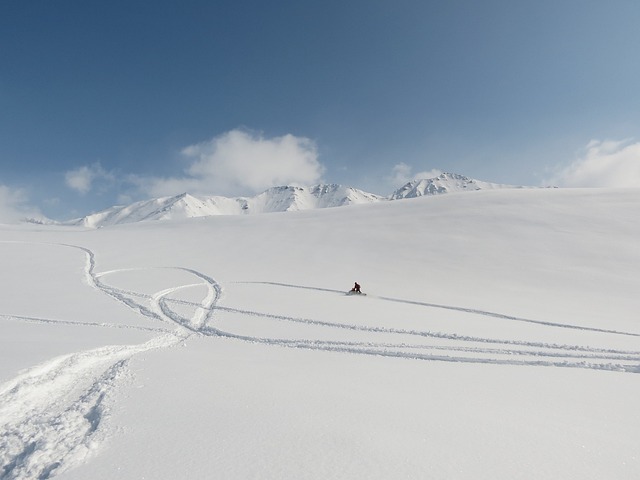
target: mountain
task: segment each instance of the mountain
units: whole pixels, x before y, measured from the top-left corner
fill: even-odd
[[[208,203],[205,199],[200,199],[185,193],[177,196],[159,198],[137,202],[126,206],[115,206],[97,213],[91,214],[85,217],[67,222],[64,224],[79,225],[93,228],[124,223],[132,223],[150,220],[165,220],[205,216],[221,214],[218,204],[211,198]],[[222,208],[228,208],[226,204]]]
[[[350,187],[334,184],[322,184],[309,187],[296,187],[292,186],[274,187],[254,197],[238,200],[244,202],[243,209],[246,213],[262,213],[307,210],[321,208],[329,208],[350,205],[376,202],[384,200],[384,197],[369,193]]]
[[[193,196],[186,193],[176,196],[159,198],[137,202],[126,206],[115,206],[100,212],[67,222],[66,225],[78,225],[94,228],[118,224],[155,220],[166,220],[221,215],[235,215],[307,210],[383,201],[387,198],[349,187],[334,184],[326,185],[321,184],[310,187],[284,186],[271,188],[260,194],[253,197]]]
[[[394,192],[390,197],[391,200],[410,198],[414,198],[426,195],[434,195],[446,193],[492,189],[513,188],[523,188],[510,185],[506,185],[486,182],[472,179],[462,175],[450,173],[443,173],[439,176],[431,179],[422,179],[409,182],[399,189]]]
[[[253,197],[196,196],[185,193],[177,196],[164,197],[141,201],[125,206],[117,206],[64,223],[66,225],[76,225],[94,228],[118,224],[155,220],[165,220],[224,215],[258,214],[265,213],[309,210],[413,198],[428,195],[489,189],[518,188],[522,187],[485,182],[450,173],[443,173],[437,178],[411,181],[387,197],[365,192],[355,188],[334,184],[321,184],[309,187],[289,186],[273,187]]]

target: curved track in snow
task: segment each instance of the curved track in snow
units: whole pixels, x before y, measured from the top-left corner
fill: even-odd
[[[198,273],[183,269],[200,280],[198,284],[181,285],[154,293],[144,304],[130,298],[121,291],[99,282],[100,274],[95,274],[95,255],[91,250],[77,245],[59,244],[60,247],[70,248],[83,252],[85,256],[85,279],[90,286],[120,302],[146,318],[163,323],[172,329],[69,321],[0,314],[0,318],[31,323],[69,325],[87,327],[141,329],[158,335],[140,345],[113,345],[60,356],[24,371],[14,378],[0,385],[0,480],[19,479],[46,479],[59,474],[85,460],[106,435],[103,420],[108,414],[111,398],[119,380],[126,375],[128,361],[137,354],[161,348],[168,348],[182,342],[192,335],[197,334],[204,321],[213,311],[220,294],[220,287],[212,280]],[[166,295],[204,284],[209,291],[191,319],[176,315],[166,305]]]

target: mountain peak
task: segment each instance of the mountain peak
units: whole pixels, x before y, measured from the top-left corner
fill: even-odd
[[[413,180],[394,192],[389,198],[393,200],[408,198],[414,198],[426,195],[437,195],[445,193],[491,189],[512,188],[518,188],[511,185],[506,185],[486,182],[473,179],[462,175],[451,173],[444,173],[434,178]]]

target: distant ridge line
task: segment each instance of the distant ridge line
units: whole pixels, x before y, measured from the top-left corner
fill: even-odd
[[[450,173],[443,173],[436,178],[411,180],[388,196],[382,196],[354,188],[337,184],[319,184],[307,187],[289,185],[272,187],[252,197],[197,196],[185,192],[178,195],[145,200],[126,205],[117,206],[79,218],[56,224],[82,226],[90,228],[99,228],[112,225],[150,221],[181,219],[221,215],[242,215],[330,208],[361,204],[392,201],[449,193],[510,188],[530,188],[479,181],[462,175]]]

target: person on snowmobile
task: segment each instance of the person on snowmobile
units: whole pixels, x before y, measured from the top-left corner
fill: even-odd
[[[360,286],[357,282],[355,282],[354,286],[351,290],[352,292],[361,293]]]

